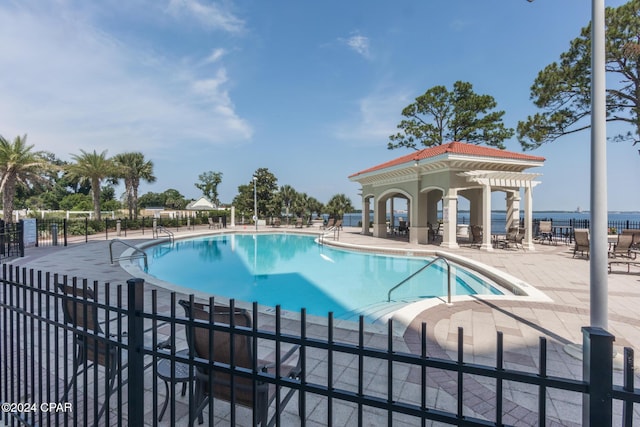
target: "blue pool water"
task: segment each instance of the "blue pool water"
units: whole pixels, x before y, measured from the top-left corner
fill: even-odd
[[[304,307],[309,314],[323,316],[332,311],[336,318],[347,318],[362,309],[386,302],[388,290],[428,263],[429,259],[421,258],[389,256],[349,251],[318,245],[312,236],[278,233],[274,234],[235,234],[208,236],[162,244],[148,248],[148,274],[162,280],[205,293],[270,306],[280,305],[284,310],[297,311]],[[417,299],[447,295],[446,267],[439,261],[416,276],[392,294],[392,301],[411,301]],[[487,294],[501,294],[498,290],[492,287],[475,274],[456,266],[452,287],[452,295]]]

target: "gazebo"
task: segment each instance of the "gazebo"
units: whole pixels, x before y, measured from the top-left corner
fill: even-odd
[[[469,224],[482,226],[483,234],[480,248],[489,251],[493,249],[491,238],[491,192],[500,191],[506,193],[506,229],[520,224],[520,191],[524,189],[524,218],[525,234],[523,245],[526,249],[533,250],[532,233],[533,188],[541,182],[536,180],[541,174],[523,172],[528,169],[543,166],[545,159],[542,157],[459,142],[450,143],[423,149],[369,168],[351,175],[349,179],[361,185],[363,213],[362,222],[362,234],[370,234],[370,213],[373,205],[373,235],[377,237],[387,237],[387,202],[396,198],[407,199],[407,212],[409,228],[409,241],[413,243],[428,244],[429,224],[438,224],[438,203],[442,200],[442,247],[457,248],[457,210],[458,196],[469,200]],[[389,212],[393,216],[393,206]]]

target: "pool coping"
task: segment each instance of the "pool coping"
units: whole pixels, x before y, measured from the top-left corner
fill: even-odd
[[[427,256],[439,256],[484,275],[495,283],[511,292],[515,290],[525,295],[490,295],[452,296],[452,305],[456,302],[484,300],[509,300],[539,302],[554,302],[544,293],[526,282],[500,270],[477,261],[447,251],[414,248],[402,249],[380,246],[362,245],[331,240],[324,240],[320,243],[316,237],[316,243],[339,248],[363,252],[414,257]],[[416,317],[425,310],[443,304],[447,304],[446,298],[438,297],[425,299],[410,303],[379,318],[372,323],[364,323],[365,329],[370,332],[381,333],[388,331],[388,320],[393,319],[393,335],[402,336]],[[167,282],[147,274],[140,268],[135,259],[120,259],[119,266],[132,275],[144,279],[146,283],[171,291],[188,295],[193,294],[196,299],[208,300],[213,296],[215,300],[225,304],[229,304],[230,298],[210,294]],[[183,240],[211,235],[230,234],[255,234],[255,230],[213,230],[207,233],[189,233],[181,236],[176,240]],[[144,249],[167,241],[169,239],[159,239],[146,241],[127,249],[122,253],[121,258],[127,258],[137,249]],[[272,233],[318,235],[318,231],[263,229],[258,231],[259,235]],[[357,321],[342,319],[334,319],[334,326],[349,330],[358,330],[361,324]],[[323,326],[328,326],[328,317],[306,314],[307,322]],[[299,321],[301,317],[301,312],[280,309],[282,318]],[[258,304],[258,313],[275,315],[276,311],[275,307]],[[237,307],[252,309],[254,303],[233,299]]]

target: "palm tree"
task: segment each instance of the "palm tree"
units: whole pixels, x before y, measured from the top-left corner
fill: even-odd
[[[283,185],[280,189],[279,193],[281,200],[285,207],[286,214],[287,220],[287,224],[289,224],[289,213],[292,203],[295,198],[297,193],[295,189],[289,185]]]
[[[107,149],[99,154],[95,150],[91,153],[81,150],[81,155],[72,155],[72,159],[76,162],[69,165],[67,169],[72,178],[77,179],[81,182],[90,182],[93,201],[94,213],[97,219],[101,219],[100,199],[101,183],[104,179],[114,177],[116,173],[113,160],[107,157]]]
[[[309,197],[306,193],[297,193],[296,197],[292,200],[292,209],[295,214],[300,218],[304,218],[308,206],[307,205]]]
[[[46,178],[41,173],[47,168],[48,164],[42,152],[36,152],[32,151],[34,146],[26,144],[27,135],[22,136],[18,136],[11,142],[7,141],[4,137],[0,136],[0,192],[2,192],[3,208],[3,216],[5,221],[12,222],[14,201],[17,186],[22,185],[28,186],[36,182],[46,182]]]
[[[309,212],[311,218],[314,212],[318,215],[320,215],[324,209],[324,205],[315,198],[313,197],[309,197],[306,202],[307,208]]]
[[[352,212],[354,209],[351,200],[344,194],[335,194],[329,201],[326,206],[326,208],[329,212],[331,214],[338,219],[343,217],[344,213]]]
[[[128,207],[129,215],[129,219],[133,218],[137,219],[138,215],[138,189],[141,180],[151,183],[155,182],[156,178],[153,174],[153,162],[144,158],[144,154],[139,152],[128,152],[119,154],[113,157],[116,167],[118,176],[124,179],[126,200]]]

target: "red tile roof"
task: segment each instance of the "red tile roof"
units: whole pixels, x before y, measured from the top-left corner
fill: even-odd
[[[419,161],[425,159],[439,156],[446,153],[472,156],[479,157],[487,157],[531,161],[545,161],[544,157],[530,155],[483,146],[459,142],[448,143],[423,149],[372,167],[356,173],[348,177],[349,178],[363,174],[407,163]]]

